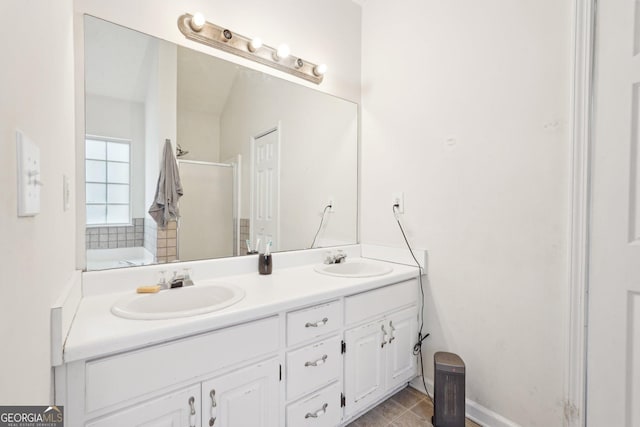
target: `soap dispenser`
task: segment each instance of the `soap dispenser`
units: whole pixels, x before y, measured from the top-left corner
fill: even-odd
[[[272,256],[270,252],[270,248],[272,243],[273,242],[269,241],[266,246],[265,253],[257,255],[259,260],[258,267],[259,274],[264,275],[268,275],[272,273],[272,266],[273,268],[272,260]]]

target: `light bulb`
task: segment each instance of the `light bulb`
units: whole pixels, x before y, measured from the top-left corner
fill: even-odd
[[[250,41],[248,45],[248,49],[250,52],[254,52],[261,48],[263,43],[261,39],[262,38],[256,37]]]
[[[274,58],[276,61],[287,58],[290,54],[290,49],[288,45],[286,44],[282,44],[280,45],[279,45],[276,52],[274,56]]]
[[[206,22],[205,18],[203,14],[199,12],[196,12],[192,17],[190,21],[190,26],[193,30],[197,32],[201,31],[204,26]]]
[[[322,76],[326,73],[327,69],[327,65],[325,64],[319,64],[314,67],[313,72],[317,77]]]

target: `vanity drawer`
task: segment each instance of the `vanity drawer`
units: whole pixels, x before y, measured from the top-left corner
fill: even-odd
[[[89,413],[123,403],[129,403],[138,397],[259,356],[278,351],[279,321],[277,316],[227,328],[213,332],[195,336],[118,355],[87,362],[85,367],[86,383],[85,412]]]
[[[314,389],[339,378],[342,364],[340,337],[336,336],[329,339],[315,343],[294,351],[288,352],[286,358],[286,367],[287,399],[290,400],[306,393]]]
[[[319,427],[334,427],[340,424],[341,415],[340,392],[340,383],[337,382],[299,401],[289,405],[286,410],[286,425],[289,427],[304,427],[308,426]]]
[[[342,323],[342,305],[340,300],[318,305],[309,308],[287,313],[287,344],[290,346],[339,330]]]
[[[351,325],[363,321],[411,304],[415,304],[418,300],[418,284],[416,279],[412,279],[407,281],[354,295],[345,298],[345,325]]]

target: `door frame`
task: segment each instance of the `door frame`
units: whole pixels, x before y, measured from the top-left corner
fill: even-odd
[[[251,157],[250,172],[250,198],[249,205],[250,209],[249,234],[253,246],[255,243],[255,231],[254,227],[255,221],[255,194],[256,190],[255,185],[255,146],[256,140],[271,133],[276,132],[278,136],[277,143],[278,171],[277,169],[278,190],[276,208],[276,229],[275,238],[278,245],[280,244],[280,206],[281,196],[280,192],[281,158],[281,150],[282,128],[281,121],[278,121],[275,125],[262,132],[259,132],[250,138],[250,153]],[[267,242],[262,242],[266,245]]]
[[[568,310],[565,318],[566,344],[564,406],[564,425],[571,427],[586,427],[588,310],[591,194],[592,150],[592,139],[593,78],[595,43],[595,25],[597,0],[574,0],[572,82],[571,106],[572,116],[571,140],[572,152],[570,172],[571,180],[570,196],[571,200],[569,231],[569,265]]]

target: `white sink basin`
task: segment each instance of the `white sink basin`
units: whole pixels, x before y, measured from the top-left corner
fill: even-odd
[[[315,271],[319,273],[334,276],[356,278],[379,276],[390,273],[393,269],[389,266],[377,263],[373,263],[359,260],[355,261],[348,260],[344,262],[336,264],[321,264],[314,267]]]
[[[233,285],[227,284],[192,286],[174,289],[164,290],[157,293],[128,295],[120,299],[112,306],[111,311],[114,315],[125,318],[146,320],[165,319],[193,316],[213,312],[230,306],[240,301],[246,295],[243,290]]]

